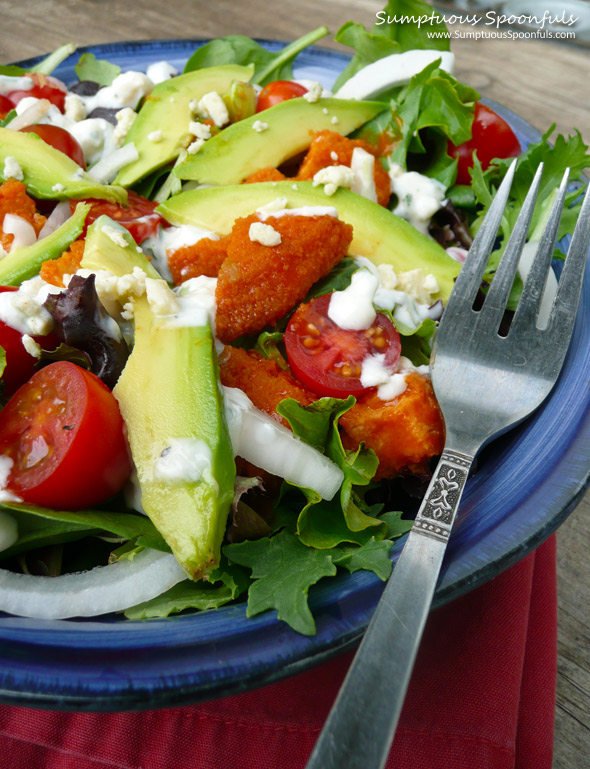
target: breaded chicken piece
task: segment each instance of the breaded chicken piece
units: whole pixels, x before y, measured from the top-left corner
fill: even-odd
[[[382,401],[374,391],[360,397],[354,407],[342,416],[339,423],[343,431],[343,445],[348,449],[355,450],[361,442],[377,453],[379,464],[375,480],[394,476],[404,469],[416,469],[426,461],[442,452],[445,434],[443,419],[428,377],[412,372],[406,379],[407,389],[392,401]]]
[[[288,178],[278,169],[271,167],[265,167],[254,172],[245,179],[243,183],[256,183],[265,182],[282,181]]]
[[[325,130],[315,134],[307,153],[296,177],[299,180],[311,180],[318,171],[329,166],[342,165],[350,167],[354,149],[359,147],[375,156],[374,177],[377,197],[377,201],[380,205],[387,206],[391,192],[391,181],[389,175],[378,160],[378,150],[366,141],[358,139],[350,139],[332,131]]]
[[[352,238],[352,227],[333,216],[301,216],[289,215],[266,218],[263,224],[270,227],[281,235],[278,245],[265,245],[250,238],[250,226],[260,222],[258,215],[254,214],[236,221],[228,240],[227,256],[219,272],[216,293],[217,309],[216,322],[217,336],[226,344],[245,334],[255,333],[278,320],[298,302],[303,300],[311,286],[330,271],[346,254]]]
[[[175,286],[189,279],[202,275],[209,277],[217,277],[220,267],[227,255],[228,237],[218,239],[204,238],[191,245],[176,249],[168,257],[168,264]]]
[[[37,236],[45,223],[47,218],[37,213],[35,201],[27,195],[26,188],[23,183],[14,179],[9,179],[0,185],[0,246],[8,253],[14,239],[14,234],[3,233],[3,225],[5,214],[12,214],[25,220],[32,225]]]
[[[48,283],[63,288],[64,284],[63,279],[65,275],[74,275],[80,267],[84,252],[85,244],[85,240],[78,240],[71,243],[69,250],[63,252],[59,258],[43,262],[40,272],[40,277]]]
[[[264,358],[258,353],[241,348],[226,346],[219,358],[220,376],[222,384],[228,387],[238,387],[246,393],[256,408],[260,409],[285,426],[289,427],[288,423],[276,411],[277,404],[285,398],[293,398],[303,405],[308,405],[314,401],[316,396],[308,392],[289,372],[284,370],[273,360]]]

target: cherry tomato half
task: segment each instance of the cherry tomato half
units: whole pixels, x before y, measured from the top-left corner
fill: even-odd
[[[0,94],[0,119],[4,119],[9,112],[15,107],[10,100],[4,95]]]
[[[19,130],[22,132],[29,132],[37,134],[44,141],[69,157],[85,170],[86,168],[85,159],[83,149],[75,138],[66,130],[57,126],[46,124],[37,124],[24,127]]]
[[[117,401],[109,389],[93,374],[67,361],[60,361],[43,368],[18,390],[0,413],[0,454],[9,456],[13,461],[7,488],[28,503],[56,509],[79,509],[101,503],[122,488],[130,473],[130,463],[122,420]]]
[[[458,166],[457,183],[470,185],[471,181],[470,170],[473,166],[473,154],[475,150],[483,169],[487,169],[493,158],[505,158],[518,156],[521,152],[521,146],[516,136],[506,121],[491,109],[480,102],[476,102],[472,132],[472,138],[460,145],[455,145],[448,141],[447,151],[450,156],[458,159]]]
[[[292,81],[274,81],[264,87],[258,96],[256,110],[257,113],[282,102],[293,98],[302,97],[309,90],[301,85]]]
[[[286,330],[284,338],[289,363],[296,378],[310,390],[321,396],[344,397],[350,394],[359,395],[369,390],[360,381],[362,361],[369,355],[385,354],[384,366],[394,369],[400,357],[401,347],[399,335],[391,321],[384,314],[378,314],[373,324],[366,330],[345,330],[336,325],[328,316],[331,294],[326,294],[300,306],[293,315]]]
[[[35,367],[36,359],[27,352],[22,342],[23,334],[0,320],[0,346],[4,349],[6,356],[6,365],[2,377],[4,388],[3,394],[10,396],[35,373]],[[56,335],[50,334],[46,336],[37,336],[33,338],[46,350],[53,350],[60,344]],[[0,293],[12,291],[16,291],[18,287],[10,286],[0,286]]]
[[[86,228],[102,215],[107,215],[129,231],[137,244],[156,233],[159,224],[163,221],[161,216],[155,210],[157,204],[129,190],[127,204],[123,205],[102,200],[94,199],[88,199],[84,202],[91,203],[91,208],[87,216],[83,238],[86,233]],[[72,214],[79,200],[71,200],[70,205]]]
[[[46,99],[59,108],[62,113],[64,110],[65,98],[67,90],[65,84],[53,77],[37,73],[27,73],[26,77],[29,77],[33,82],[33,87],[28,90],[16,90],[5,95],[14,107],[25,97],[33,97],[39,99]]]

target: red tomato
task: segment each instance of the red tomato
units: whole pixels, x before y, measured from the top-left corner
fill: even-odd
[[[154,211],[158,204],[150,201],[129,189],[127,206],[102,200],[94,199],[85,200],[92,206],[86,218],[86,223],[83,237],[85,237],[87,227],[102,215],[106,215],[115,220],[130,232],[137,244],[156,233],[159,224],[163,221],[161,216]],[[79,200],[71,200],[70,205],[72,214]]]
[[[518,156],[521,152],[521,146],[516,136],[506,121],[491,109],[480,102],[476,102],[472,132],[472,138],[460,145],[455,145],[448,141],[447,151],[450,156],[458,159],[458,166],[457,183],[470,185],[471,181],[470,170],[473,166],[473,154],[475,150],[483,169],[487,169],[493,158],[505,158]]]
[[[65,98],[67,89],[63,83],[55,78],[38,73],[28,73],[25,75],[33,80],[33,87],[28,90],[16,90],[6,95],[13,106],[16,106],[20,100],[26,97],[33,97],[39,99],[46,99],[59,108],[63,113],[64,109]]]
[[[0,94],[0,119],[4,119],[9,112],[15,107],[10,100],[4,95]]]
[[[9,489],[28,503],[56,509],[74,510],[99,504],[121,489],[130,474],[130,463],[123,422],[116,399],[108,388],[93,374],[67,361],[60,361],[43,368],[18,390],[0,413],[0,453],[14,460],[8,482]]]
[[[298,97],[302,97],[309,90],[296,82],[288,81],[274,81],[263,88],[257,99],[256,112],[260,112],[268,108],[287,100]]]
[[[284,338],[288,359],[293,373],[307,388],[321,396],[344,397],[350,394],[359,395],[370,389],[362,385],[360,379],[362,362],[368,355],[385,354],[385,367],[393,369],[399,360],[401,349],[399,334],[390,320],[384,314],[378,314],[372,326],[365,330],[345,330],[336,325],[328,316],[331,294],[327,294],[299,307],[293,315],[286,330]]]
[[[57,126],[46,124],[38,124],[24,127],[19,130],[23,132],[31,132],[36,134],[44,141],[69,157],[85,170],[86,166],[84,155],[82,148],[76,139],[66,130]]]
[[[34,374],[36,359],[27,352],[22,342],[23,334],[0,320],[0,346],[5,350],[6,358],[6,365],[2,377],[4,388],[3,394],[10,396]],[[60,344],[54,333],[43,337],[39,336],[33,338],[45,349],[53,350]],[[9,286],[0,286],[0,292],[16,291],[17,287]]]

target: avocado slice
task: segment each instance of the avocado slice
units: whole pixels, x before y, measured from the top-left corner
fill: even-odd
[[[132,272],[135,267],[140,267],[148,277],[157,279],[162,278],[125,228],[106,215],[101,215],[88,229],[83,256],[80,267],[91,270],[107,270],[119,277]],[[115,238],[117,242],[110,236],[116,232]]]
[[[201,183],[220,185],[237,184],[256,171],[266,167],[275,167],[308,148],[315,133],[327,129],[346,135],[359,127],[387,108],[386,103],[326,98],[311,103],[302,98],[295,98],[283,102],[228,127],[207,141],[196,153],[174,168],[173,173],[182,179],[197,180]],[[257,130],[261,124],[268,126],[262,130]]]
[[[447,301],[453,286],[454,280],[461,266],[448,255],[438,243],[419,232],[408,223],[382,206],[345,189],[339,189],[333,196],[327,196],[321,187],[314,187],[312,183],[285,181],[191,190],[177,195],[159,206],[156,210],[172,225],[190,224],[209,228],[221,234],[229,233],[236,218],[246,216],[277,198],[286,198],[289,207],[317,206],[335,206],[342,220],[353,226],[353,239],[349,251],[351,255],[367,257],[376,264],[391,264],[396,271],[405,271],[420,268],[436,277],[440,290],[436,298]]]
[[[117,203],[127,203],[127,191],[121,187],[100,184],[84,171],[73,160],[44,141],[34,133],[17,131],[0,127],[0,177],[4,178],[6,160],[12,158],[17,162],[23,173],[23,181],[29,193],[40,199],[98,198]]]
[[[58,258],[82,232],[86,216],[90,208],[89,204],[79,203],[73,215],[51,234],[28,246],[15,249],[0,260],[0,285],[19,285],[24,281],[38,274],[44,261]]]
[[[165,318],[154,316],[145,295],[134,301],[135,331],[134,346],[114,391],[127,429],[131,452],[137,471],[144,510],[158,529],[189,576],[196,579],[205,575],[218,564],[228,513],[234,490],[235,466],[231,443],[225,419],[212,334],[210,326],[174,326]],[[107,217],[101,217],[89,228],[82,266],[93,270],[106,269],[119,276],[132,272],[134,267],[141,267],[149,277],[161,278],[123,228]],[[205,469],[198,480],[164,480],[156,470],[159,459],[181,441],[206,457]],[[112,228],[126,240],[125,247],[114,241]]]
[[[122,167],[114,183],[128,187],[158,168],[175,159],[193,138],[189,131],[189,122],[194,119],[189,106],[191,101],[198,100],[207,93],[214,91],[223,94],[229,91],[234,80],[247,81],[253,76],[254,66],[223,65],[215,67],[204,68],[172,78],[157,85],[146,99],[126,136],[125,143],[134,143],[138,153],[138,159]],[[161,137],[157,142],[149,137],[156,131],[161,131]]]

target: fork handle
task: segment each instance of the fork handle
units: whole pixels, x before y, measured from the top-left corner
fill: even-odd
[[[305,769],[382,769],[385,765],[404,700],[419,645],[431,604],[455,515],[474,456],[446,448],[440,459],[407,541],[383,594]]]

